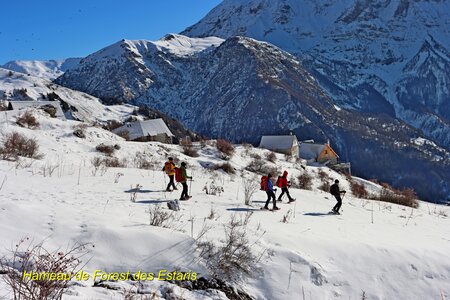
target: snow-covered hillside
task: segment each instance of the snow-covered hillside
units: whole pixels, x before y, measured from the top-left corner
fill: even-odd
[[[427,137],[424,133],[411,127],[389,115],[373,113],[368,114],[346,109],[340,109],[312,75],[296,57],[268,43],[244,37],[232,37],[224,41],[209,37],[197,39],[171,34],[158,41],[134,40],[124,40],[104,48],[84,58],[78,68],[70,70],[56,80],[58,84],[94,95],[112,103],[125,101],[154,108],[178,120],[187,127],[209,137],[226,138],[235,142],[259,143],[261,135],[294,133],[302,140],[330,141],[343,160],[351,162],[356,173],[362,176],[380,178],[398,187],[414,187],[426,200],[437,201],[446,199],[450,192],[450,174],[447,170],[450,165],[450,152],[438,146],[425,148],[412,143],[411,139]],[[429,130],[441,131],[442,127],[434,127]]]
[[[42,78],[8,70],[0,68],[0,92],[2,100],[48,100],[50,94],[54,94],[55,100],[61,100],[69,106],[66,111],[67,117],[77,119],[86,122],[100,122],[110,120],[122,120],[129,116],[136,107],[131,105],[122,105],[106,106],[102,104],[98,98],[84,93],[66,88],[53,83],[49,80]]]
[[[47,79],[52,80],[62,75],[66,71],[70,69],[75,68],[80,62],[81,58],[70,58],[62,60],[36,61],[31,61],[17,60],[8,62],[0,67],[14,71],[39,77]]]
[[[320,0],[316,1],[304,0],[248,0],[242,1],[224,0],[198,23],[186,29],[182,34],[194,37],[215,36],[226,38],[238,35],[246,36],[271,43],[299,57],[311,73],[315,76],[322,86],[339,106],[363,111],[390,114],[423,131],[427,137],[448,148],[450,147],[450,125],[449,121],[450,107],[450,93],[448,87],[450,83],[450,1],[373,1],[351,0],[340,1]]]
[[[226,163],[212,145],[199,146],[199,157],[194,158],[183,155],[180,146],[155,143],[129,143],[102,129],[87,126],[85,139],[76,138],[72,132],[79,122],[53,119],[34,111],[41,128],[34,130],[17,127],[13,119],[0,123],[2,135],[14,131],[36,139],[44,156],[41,160],[20,159],[20,163],[0,161],[0,255],[10,255],[7,250],[25,235],[37,243],[44,239],[47,248],[53,249],[77,242],[95,243],[84,270],[156,272],[160,269],[194,271],[203,276],[210,275],[204,259],[200,257],[199,244],[207,240],[219,245],[225,241],[224,230],[232,217],[240,221],[252,252],[262,258],[253,267],[250,275],[246,275],[231,284],[241,289],[255,299],[362,299],[398,299],[444,299],[450,296],[450,208],[421,202],[418,209],[355,198],[349,194],[345,196],[342,215],[327,215],[334,202],[330,194],[316,189],[321,183],[318,177],[319,169],[328,174],[331,180],[340,179],[342,188],[349,190],[346,178],[326,168],[307,166],[305,171],[314,176],[312,191],[291,188],[291,194],[298,200],[292,204],[279,203],[280,211],[275,212],[259,210],[266,198],[266,194],[257,190],[253,197],[253,206],[244,205],[243,178],[252,179],[255,185],[259,185],[259,175],[244,170],[258,155],[264,159],[268,151],[240,145],[228,163],[237,170],[234,176],[219,170],[210,170],[208,166]],[[103,286],[119,290],[96,287],[89,281],[71,285],[64,299],[122,299],[133,287],[152,299],[227,299],[224,293],[212,290],[191,290],[179,288],[172,283],[155,280],[138,284],[132,281],[104,282]],[[194,177],[191,189],[192,199],[180,203],[181,208],[169,228],[149,226],[149,213],[157,204],[167,213],[166,201],[178,198],[180,190],[170,193],[163,191],[167,182],[161,167],[169,155],[188,163],[188,173]],[[92,162],[94,157],[108,158],[94,150],[99,143],[121,146],[113,155],[128,168],[107,168],[95,171]],[[290,161],[278,154],[275,162],[266,164],[289,172],[292,180],[304,172],[299,162]],[[205,185],[209,186],[213,180],[225,190],[221,195],[207,195],[202,190]],[[381,188],[376,184],[359,179],[373,193]],[[135,202],[129,201],[136,184],[142,185]],[[8,288],[0,280],[0,295],[8,298]],[[149,169],[135,168],[142,158],[148,162]],[[197,241],[205,226],[211,229]],[[247,215],[247,225],[242,224]]]

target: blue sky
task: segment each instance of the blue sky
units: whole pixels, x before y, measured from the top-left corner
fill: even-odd
[[[220,0],[173,0],[169,1],[147,0],[130,0],[126,1],[112,0],[23,0],[5,1],[1,0],[0,5],[0,64],[13,60],[58,59],[70,57],[82,57],[124,38],[129,39],[158,39],[168,33],[177,33],[198,21],[220,2]]]

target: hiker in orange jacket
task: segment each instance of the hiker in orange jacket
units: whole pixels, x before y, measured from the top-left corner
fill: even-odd
[[[175,169],[175,165],[172,157],[169,157],[163,168],[163,171],[167,174],[169,178],[169,182],[167,186],[166,191],[171,191],[170,187],[173,187],[173,190],[177,190],[177,189],[174,182]]]
[[[290,203],[295,201],[296,200],[292,198],[289,193],[288,187],[290,186],[290,182],[287,178],[288,173],[285,169],[282,176],[278,178],[277,182],[277,186],[281,188],[282,189],[282,193],[279,195],[278,200],[278,201],[282,201],[282,197],[285,193],[288,196],[289,202]]]

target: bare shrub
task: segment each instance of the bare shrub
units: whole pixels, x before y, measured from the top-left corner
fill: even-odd
[[[88,126],[88,125],[84,123],[80,123],[80,124],[75,125],[71,128],[74,130],[73,133],[76,136],[80,138],[86,138],[86,130]]]
[[[268,151],[270,152],[267,152],[265,156],[267,160],[273,163],[275,163],[277,159],[276,154],[272,151]]]
[[[257,153],[252,153],[254,152],[250,153],[250,157],[256,160],[261,160],[261,156]]]
[[[244,201],[245,205],[251,205],[252,203],[252,198],[254,194],[258,189],[259,191],[259,185],[256,180],[257,179],[248,179],[244,178],[243,180],[244,196]]]
[[[290,208],[283,216],[281,221],[284,223],[289,223],[293,214],[292,210]]]
[[[152,155],[144,152],[136,152],[135,156],[133,159],[133,164],[135,168],[142,169],[147,169],[145,170],[153,169],[156,167],[154,162],[152,159]]]
[[[272,165],[272,166],[264,162],[263,160],[259,159],[254,159],[245,169],[251,172],[254,172],[260,174],[267,174],[271,173],[273,175],[277,174],[278,170],[276,166]]]
[[[225,234],[225,240],[220,243],[217,247],[212,241],[198,242],[197,246],[200,251],[200,256],[205,260],[207,268],[209,269],[214,278],[220,277],[225,278],[230,281],[238,280],[243,275],[255,275],[255,270],[260,258],[253,253],[252,248],[252,244],[250,244],[247,235],[246,226],[242,226],[233,216],[230,221],[224,228]]]
[[[111,131],[120,127],[124,124],[116,120],[108,120],[104,126],[103,124],[103,129],[110,131]]]
[[[6,272],[2,278],[12,293],[14,299],[38,299],[40,300],[61,299],[67,288],[70,281],[84,266],[82,258],[89,253],[88,248],[94,246],[89,244],[83,244],[77,243],[63,251],[59,249],[51,251],[45,248],[42,242],[38,244],[34,245],[30,242],[28,238],[24,238],[11,250],[11,257],[0,259],[0,265],[1,269]],[[49,274],[60,274],[62,280],[55,280],[51,278]],[[36,279],[32,279],[31,274],[48,274]]]
[[[183,153],[188,156],[193,157],[198,157],[199,155],[197,149],[195,149],[191,141],[187,139],[185,139],[180,141],[180,145],[181,145],[183,149]]]
[[[8,106],[6,101],[4,101],[0,100],[0,111],[6,111],[8,110]]]
[[[119,160],[118,158],[114,157],[107,157],[103,159],[103,163],[105,167],[118,168],[126,168],[127,166],[127,160],[125,159]]]
[[[228,174],[235,174],[235,170],[230,163],[226,162],[219,165],[216,165],[214,169],[216,170],[220,169],[224,171]]]
[[[0,147],[0,157],[4,160],[12,160],[14,161],[18,159],[18,157],[26,157],[36,159],[40,159],[44,156],[39,153],[39,146],[36,140],[32,138],[28,138],[25,136],[17,132],[14,132],[9,134],[4,138],[3,143]]]
[[[101,172],[103,176],[104,172],[106,172],[106,169],[103,163],[103,157],[99,156],[97,156],[91,159],[91,163],[93,167],[92,175],[95,176],[100,169]]]
[[[318,175],[319,179],[323,182],[331,180],[331,179],[328,174],[329,173],[327,173],[320,168],[318,171]]]
[[[382,184],[383,187],[380,192],[378,200],[385,202],[395,203],[395,204],[412,207],[413,208],[419,208],[419,203],[415,192],[413,189],[409,188],[402,190],[398,190],[394,188],[387,184]]]
[[[310,190],[312,189],[312,181],[313,177],[307,172],[305,170],[305,172],[298,176],[297,178],[297,182],[296,186],[301,189]]]
[[[293,156],[292,154],[288,153],[287,152],[284,156],[285,161],[290,162],[292,160]]]
[[[233,155],[235,150],[233,145],[228,141],[224,139],[218,139],[216,142],[216,147],[221,153],[225,155],[223,158],[229,158]]]
[[[103,153],[106,155],[110,156],[114,153],[115,149],[114,146],[110,145],[106,145],[102,143],[96,146],[96,151]]]
[[[41,166],[41,171],[44,177],[52,177],[52,176],[54,172],[59,166],[59,164],[46,163],[45,165]]]
[[[326,182],[322,182],[322,183],[319,187],[319,189],[323,191],[328,193],[330,192],[330,188],[331,186],[329,182],[325,181]]]
[[[215,210],[213,206],[211,206],[211,209],[209,214],[207,218],[210,220],[215,219],[217,215],[217,211]]]
[[[156,204],[149,207],[150,208],[146,211],[149,215],[149,225],[167,228],[173,228],[174,224],[174,222],[179,221],[181,214],[177,219],[177,217],[174,211],[168,211],[164,209],[163,208],[160,204]]]
[[[353,195],[358,198],[362,198],[367,199],[369,195],[368,194],[367,189],[366,189],[364,184],[358,183],[353,180],[350,180],[350,187]]]
[[[28,128],[30,129],[34,129],[39,127],[39,123],[36,118],[30,111],[27,111],[17,117],[16,122],[16,124],[22,127]]]

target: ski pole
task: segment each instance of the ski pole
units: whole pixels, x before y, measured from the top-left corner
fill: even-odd
[[[190,183],[189,192],[190,196],[192,196],[191,191],[192,182],[192,178],[190,179]]]

